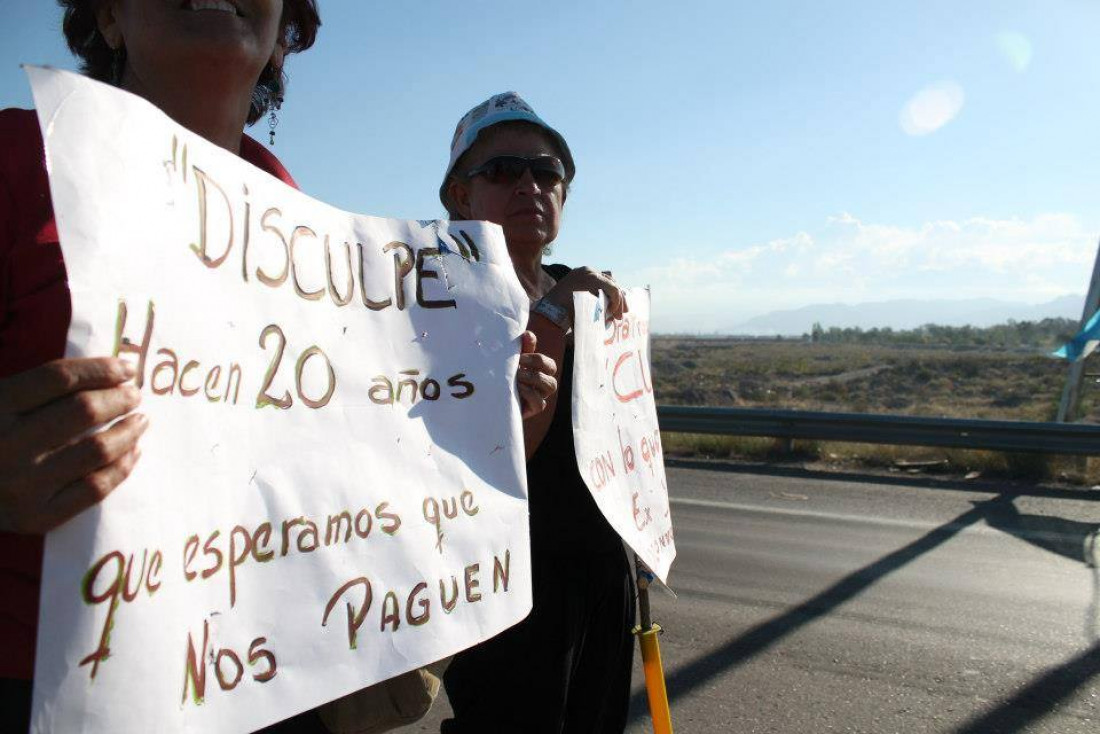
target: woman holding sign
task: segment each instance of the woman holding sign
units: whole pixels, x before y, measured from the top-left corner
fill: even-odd
[[[0,334],[0,648],[0,731],[27,730],[29,723],[42,553],[42,534],[104,498],[128,476],[140,454],[138,442],[147,420],[136,412],[140,394],[129,382],[134,370],[118,358],[63,359],[71,305],[50,197],[38,122],[33,110],[0,110]],[[88,75],[142,96],[183,125],[293,186],[294,181],[275,157],[241,131],[269,114],[272,138],[285,86],[283,67],[286,54],[306,50],[313,44],[320,22],[315,0],[62,0],[65,39]]]
[[[444,734],[472,732],[611,732],[625,729],[632,663],[634,608],[630,567],[621,541],[599,511],[580,474],[573,446],[571,415],[573,292],[581,291],[606,293],[609,316],[620,317],[626,306],[621,292],[609,276],[589,268],[542,264],[543,256],[558,234],[563,206],[576,168],[564,138],[540,118],[517,94],[504,92],[482,103],[463,116],[452,140],[450,162],[439,194],[452,219],[484,219],[501,225],[515,270],[532,303],[529,329],[537,335],[538,350],[560,364],[558,391],[550,398],[548,409],[525,422],[533,571],[533,610],[526,620],[489,641],[456,656],[444,678],[455,717],[442,725]]]

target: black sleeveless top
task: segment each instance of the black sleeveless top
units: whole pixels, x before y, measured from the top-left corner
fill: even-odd
[[[527,464],[531,540],[533,554],[571,556],[599,553],[623,553],[623,543],[598,508],[579,471],[573,442],[572,417],[573,347],[568,345],[558,372],[558,395],[554,415],[546,436]],[[543,266],[545,271],[558,281],[571,271],[566,265]]]

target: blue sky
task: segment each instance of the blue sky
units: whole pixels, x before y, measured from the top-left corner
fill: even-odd
[[[316,47],[289,62],[291,82],[275,149],[307,193],[344,209],[382,216],[425,218],[444,215],[435,196],[453,127],[462,113],[494,92],[515,89],[569,139],[579,171],[552,260],[613,270],[627,284],[653,286],[655,329],[705,332],[726,329],[764,311],[824,302],[856,302],[900,298],[994,297],[1035,303],[1086,290],[1100,228],[1096,205],[1100,188],[1100,60],[1095,51],[1100,5],[1093,0],[865,2],[663,2],[611,0],[523,4],[486,1],[416,0],[399,3],[321,0],[323,26]],[[75,66],[60,38],[60,10],[44,0],[0,0],[12,32],[0,50],[0,106],[31,105],[19,62]]]

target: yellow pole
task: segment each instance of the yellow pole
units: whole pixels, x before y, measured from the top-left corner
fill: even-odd
[[[651,621],[648,591],[650,577],[646,571],[638,567],[638,580],[640,623],[632,632],[637,635],[641,652],[649,706],[655,734],[672,734],[673,730],[658,639],[662,629]]]

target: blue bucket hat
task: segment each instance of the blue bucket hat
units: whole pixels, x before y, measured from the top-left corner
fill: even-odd
[[[560,148],[566,173],[566,182],[571,181],[575,174],[575,167],[571,152],[563,136],[538,116],[530,106],[517,93],[510,91],[495,95],[470,110],[462,117],[457,126],[451,144],[449,162],[439,190],[439,197],[444,206],[448,207],[446,191],[448,180],[458,160],[474,143],[482,131],[496,124],[509,121],[522,121],[534,124],[545,130],[554,140]]]

